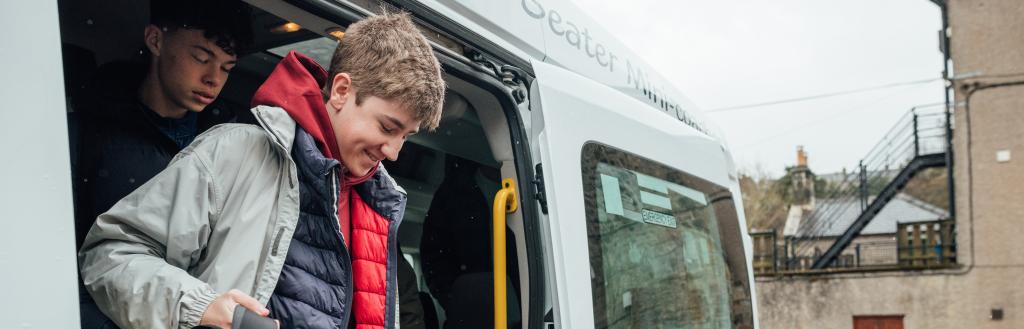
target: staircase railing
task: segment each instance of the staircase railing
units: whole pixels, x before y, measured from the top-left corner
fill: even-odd
[[[808,249],[821,244],[807,242],[820,241],[824,237],[836,237],[836,232],[842,229],[843,233],[830,248],[815,259],[814,268],[822,268],[831,263],[885,204],[900,191],[909,179],[920,170],[945,164],[946,140],[946,116],[943,108],[915,107],[905,113],[857,165],[854,170],[833,178],[828,181],[813,212],[800,226],[796,236],[787,241],[791,245],[789,258],[809,254]],[[848,217],[857,214],[857,219],[851,226],[837,227],[849,224],[839,219]]]

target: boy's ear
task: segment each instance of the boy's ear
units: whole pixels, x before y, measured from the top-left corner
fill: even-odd
[[[338,73],[333,77],[332,86],[330,92],[328,103],[336,110],[341,110],[349,97],[354,97],[354,92],[350,75],[347,73]]]
[[[151,24],[147,25],[144,31],[144,42],[150,53],[155,56],[159,56],[160,52],[161,41],[164,37],[163,31],[155,25]]]

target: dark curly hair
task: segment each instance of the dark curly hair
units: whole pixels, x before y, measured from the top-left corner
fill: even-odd
[[[237,0],[150,0],[150,23],[168,31],[172,31],[180,28],[198,30],[203,31],[206,38],[212,41],[227,53],[233,55],[243,53],[252,44],[251,7]]]

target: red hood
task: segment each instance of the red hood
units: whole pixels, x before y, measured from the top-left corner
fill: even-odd
[[[283,108],[297,124],[312,136],[325,156],[337,160],[343,164],[340,151],[321,91],[328,77],[328,73],[312,59],[300,53],[291,50],[280,62],[263,84],[259,87],[252,100],[252,107],[260,105],[273,106]],[[365,175],[360,177],[345,176],[345,184],[357,184],[369,179],[377,171],[376,166]]]

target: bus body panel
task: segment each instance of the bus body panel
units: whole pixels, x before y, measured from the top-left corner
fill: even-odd
[[[5,31],[0,37],[6,51],[0,52],[0,63],[4,63],[4,73],[0,80],[0,99],[4,100],[0,114],[0,148],[4,153],[0,179],[0,217],[4,226],[0,233],[0,283],[3,287],[3,300],[0,304],[0,316],[7,325],[28,328],[79,328],[76,258],[69,153],[57,4],[53,1],[3,2],[0,12],[0,27]]]
[[[530,56],[529,60],[537,60],[559,66],[611,87],[619,92],[641,101],[648,106],[634,109],[660,112],[724,143],[721,131],[689,99],[658,72],[607,31],[605,24],[593,20],[569,0],[524,0],[501,2],[482,0],[440,0],[423,2],[456,22],[500,45],[512,46],[515,53]]]
[[[549,269],[556,320],[564,328],[593,328],[595,322],[590,279],[593,268],[589,260],[587,229],[585,225],[584,191],[581,182],[581,154],[585,143],[597,142],[664,164],[727,188],[734,196],[735,208],[741,209],[738,185],[733,175],[732,160],[717,141],[677,121],[665,119],[661,114],[651,111],[636,111],[643,103],[587,78],[553,65],[534,61],[533,67],[537,77],[531,95],[534,106],[532,140],[539,145],[539,160],[543,168],[549,213],[548,224],[549,233],[544,244],[550,247],[548,264],[554,267]],[[740,234],[743,262],[750,268],[749,245],[742,213],[738,212],[737,218]],[[749,270],[744,274],[751,289],[753,281]]]
[[[523,59],[536,58],[544,58],[544,45],[543,26],[526,16],[517,14],[521,7],[519,3],[514,1],[491,1],[428,0],[420,2],[444,16],[478,34],[502,48]]]

